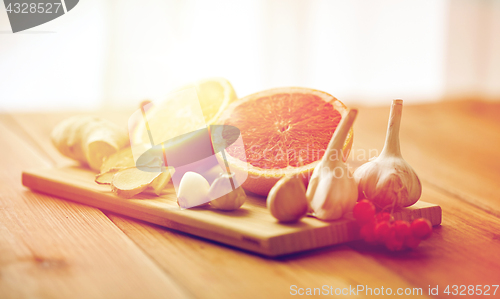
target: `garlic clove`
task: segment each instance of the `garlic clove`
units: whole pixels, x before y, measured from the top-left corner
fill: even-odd
[[[357,185],[351,174],[345,173],[346,169],[343,173],[338,167],[337,171],[330,172],[323,174],[320,180],[318,180],[316,191],[310,199],[310,204],[313,211],[313,215],[318,218],[324,220],[336,220],[341,218],[346,213],[352,210],[357,201],[358,193]]]
[[[242,187],[237,184],[234,174],[222,173],[212,184],[208,192],[208,195],[211,200],[210,205],[216,209],[229,211],[238,209],[243,205],[246,199],[246,195]],[[234,189],[233,186],[239,186]]]
[[[302,180],[296,177],[287,177],[285,176],[276,183],[271,190],[267,198],[267,206],[271,213],[278,221],[287,223],[291,222],[295,222],[305,216],[309,208],[307,199],[305,194],[306,190],[302,181]]]
[[[184,209],[202,205],[209,201],[208,192],[210,188],[210,185],[206,179],[201,175],[197,173],[193,172],[186,172],[183,176],[179,184],[178,193],[178,203],[180,207]]]
[[[359,198],[367,198],[380,208],[384,208],[391,205],[394,207],[404,207],[412,205],[417,202],[421,195],[421,184],[417,175],[411,166],[403,159],[400,151],[399,134],[402,111],[403,100],[394,100],[392,104],[391,109],[385,144],[380,156],[360,166],[354,173],[355,178],[358,185]]]
[[[335,220],[340,218],[345,214],[351,212],[358,198],[358,190],[356,182],[348,166],[343,160],[343,152],[342,148],[348,133],[353,124],[357,114],[357,109],[351,109],[342,119],[333,136],[323,157],[314,170],[307,189],[306,196],[314,216],[323,220]]]

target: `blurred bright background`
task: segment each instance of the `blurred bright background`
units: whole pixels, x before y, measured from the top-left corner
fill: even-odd
[[[178,0],[82,0],[73,10],[58,19],[23,32],[12,34],[4,6],[0,7],[0,109],[10,111],[31,111],[120,107],[135,107],[141,100],[162,98],[176,87],[203,77],[221,76],[231,81],[239,96],[274,87],[289,86],[304,86],[326,91],[348,104],[386,105],[394,98],[401,98],[409,102],[417,102],[474,98],[488,100],[500,100],[500,1],[494,0],[390,0],[374,1],[288,0],[256,1],[248,0],[226,1]]]

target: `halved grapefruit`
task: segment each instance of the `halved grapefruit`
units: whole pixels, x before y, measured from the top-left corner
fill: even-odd
[[[334,97],[327,93],[309,88],[290,87],[272,89],[252,94],[230,104],[223,112],[216,122],[217,124],[230,125],[236,127],[240,130],[244,147],[237,143],[226,148],[225,155],[231,171],[236,172],[236,177],[245,177],[240,173],[249,172],[246,181],[242,184],[243,188],[254,193],[266,196],[277,181],[284,176],[300,176],[306,185],[314,168],[322,157],[333,134],[340,121],[347,113],[347,109],[345,105]],[[344,161],[352,145],[353,133],[351,128],[344,145]],[[218,153],[217,158],[223,167],[222,153]]]

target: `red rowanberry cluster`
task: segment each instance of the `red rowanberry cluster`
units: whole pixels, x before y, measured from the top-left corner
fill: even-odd
[[[411,223],[401,220],[394,220],[391,214],[384,212],[376,213],[376,209],[372,202],[366,199],[357,202],[353,210],[353,216],[361,226],[360,233],[361,237],[368,243],[373,244],[383,244],[388,249],[392,251],[398,251],[408,248],[413,249],[417,247],[421,241],[429,238],[432,233],[432,226],[429,220],[422,218],[416,219]]]

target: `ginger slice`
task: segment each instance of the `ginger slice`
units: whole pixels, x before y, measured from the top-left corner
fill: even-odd
[[[103,173],[97,174],[95,178],[95,182],[98,184],[111,185],[113,177],[118,171],[118,170],[114,171],[110,171]]]
[[[141,161],[142,165],[136,165],[133,153],[138,153],[145,152],[149,149],[144,145],[135,145],[134,148],[128,146],[104,158],[100,171],[101,173],[105,173],[111,170],[111,169],[120,168],[138,167],[141,168],[145,167],[147,168],[152,167],[156,167],[161,168],[164,164],[161,156],[157,155],[152,155],[148,159],[144,159]]]
[[[104,159],[100,169],[101,174],[106,173],[113,169],[118,169],[122,168],[135,167],[135,163],[131,148],[132,147],[128,146],[110,155]]]
[[[123,169],[119,171],[113,176],[111,184],[113,192],[119,196],[126,198],[130,198],[139,193],[143,192],[156,178],[162,174],[162,172],[150,172],[144,171],[133,167],[131,168]]]
[[[131,167],[116,167],[110,169],[106,172],[97,174],[95,177],[95,181],[97,184],[110,185],[111,185],[112,181],[113,178],[116,173],[120,171],[129,168],[133,168]]]
[[[143,165],[137,168],[134,160],[132,147],[128,146],[105,158],[101,167],[101,173],[96,175],[95,182],[99,184],[112,185],[112,190],[120,196],[129,198],[150,188],[156,195],[160,194],[170,180],[174,172],[174,167],[164,168],[162,159],[153,155],[151,159],[147,161],[147,165]],[[114,183],[115,175],[120,173],[116,182]],[[124,175],[120,172],[127,170]],[[154,175],[148,175],[147,173],[154,173]],[[138,150],[145,150],[145,148]],[[135,170],[130,170],[132,168]]]
[[[175,172],[175,170],[173,167],[169,167],[164,171],[155,179],[153,181],[150,185],[156,195],[160,196],[161,192],[166,186]]]

